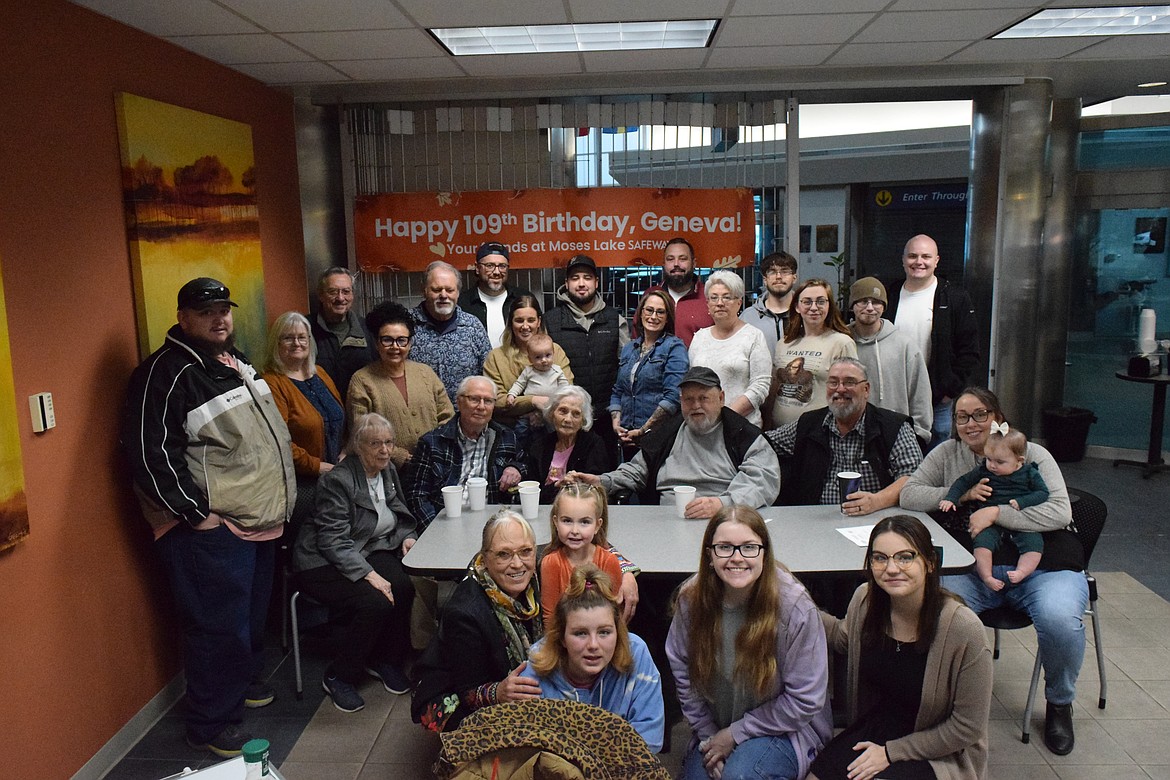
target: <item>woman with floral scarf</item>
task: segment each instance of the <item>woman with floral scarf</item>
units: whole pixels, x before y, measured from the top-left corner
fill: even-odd
[[[414,668],[419,680],[412,697],[412,718],[426,728],[438,732],[454,730],[469,713],[491,704],[540,698],[540,686],[536,681],[520,675],[526,664],[529,647],[543,632],[538,584],[535,571],[537,549],[532,527],[515,511],[503,510],[490,517],[483,530],[481,548],[469,565],[467,573],[441,611],[438,630]]]

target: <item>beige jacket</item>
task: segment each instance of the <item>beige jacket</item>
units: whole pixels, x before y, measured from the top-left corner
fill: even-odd
[[[536,410],[530,396],[519,396],[515,405],[509,408],[506,404],[508,392],[525,368],[530,365],[527,355],[516,346],[503,345],[491,351],[484,363],[483,374],[496,384],[497,398],[494,419],[509,425],[522,415]],[[554,343],[553,354],[553,362],[561,367],[570,383],[575,383],[574,376],[567,357],[560,345]],[[608,403],[608,398],[601,401],[594,400],[595,405]]]
[[[395,446],[392,452],[392,461],[397,468],[401,468],[413,452],[418,440],[421,436],[453,418],[454,408],[440,379],[429,366],[408,360],[405,364],[408,405],[380,361],[374,361],[352,376],[347,393],[347,420],[350,425],[362,414],[372,412],[385,416],[393,425]]]

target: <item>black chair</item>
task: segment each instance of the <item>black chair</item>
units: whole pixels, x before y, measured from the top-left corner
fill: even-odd
[[[1107,516],[1107,507],[1100,498],[1087,492],[1068,487],[1071,503],[1073,522],[1072,528],[1084,548],[1085,575],[1088,587],[1089,599],[1086,613],[1091,619],[1099,676],[1099,692],[1098,709],[1106,709],[1107,687],[1099,622],[1098,593],[1096,579],[1088,572],[1090,558],[1104,526]],[[979,616],[984,625],[994,630],[993,658],[998,659],[1000,648],[1000,630],[1013,630],[1032,626],[1032,621],[1027,614],[1007,606],[1002,606],[983,612]],[[1021,741],[1027,744],[1030,740],[1030,720],[1037,692],[1041,668],[1041,659],[1038,649],[1022,721]]]

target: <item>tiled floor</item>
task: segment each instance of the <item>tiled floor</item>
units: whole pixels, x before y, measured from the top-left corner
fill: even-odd
[[[1170,474],[1143,481],[1138,470],[1113,469],[1107,461],[1089,459],[1081,463],[1061,465],[1069,484],[1104,497],[1111,513],[1092,563],[1100,585],[1102,629],[1109,689],[1107,710],[1097,710],[1098,685],[1095,659],[1090,645],[1080,679],[1075,714],[1078,746],[1070,756],[1055,757],[1042,746],[1043,701],[1038,704],[1029,745],[1019,742],[1019,726],[1035,651],[1035,636],[1031,628],[1004,634],[1002,656],[996,663],[990,730],[990,780],[1058,779],[1091,780],[1170,778],[1170,600],[1170,537],[1166,530],[1166,509],[1170,495]],[[362,690],[368,705],[361,713],[341,714],[319,692],[324,653],[312,652],[312,641],[306,658],[306,697],[302,703],[293,699],[292,660],[274,651],[272,680],[279,696],[274,706],[249,713],[246,724],[253,733],[271,740],[273,760],[287,780],[390,780],[431,777],[430,766],[438,751],[438,739],[409,721],[409,697],[388,695],[373,679]],[[208,756],[184,746],[180,716],[171,713],[108,775],[111,780],[155,780],[181,769],[214,763]],[[662,757],[667,768],[676,773],[690,732],[680,723],[673,732],[673,752]]]

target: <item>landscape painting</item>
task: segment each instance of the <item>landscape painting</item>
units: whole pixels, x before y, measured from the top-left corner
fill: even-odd
[[[122,183],[135,291],[140,351],[145,356],[161,345],[168,329],[176,322],[176,292],[187,280],[202,276],[215,277],[228,286],[239,308],[234,310],[236,344],[252,361],[262,360],[266,319],[252,137],[249,125],[127,93],[116,95],[122,159]]]
[[[0,275],[0,551],[8,549],[27,537],[29,533],[29,520],[25,493],[9,335],[2,275]]]

